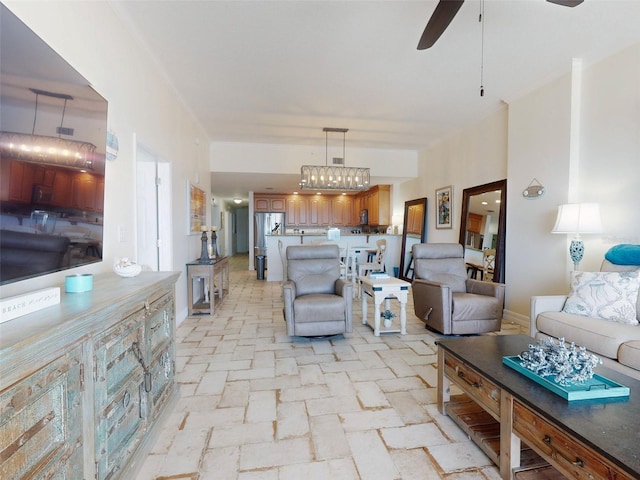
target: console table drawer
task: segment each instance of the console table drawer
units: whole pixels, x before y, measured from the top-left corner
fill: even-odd
[[[500,389],[486,378],[457,358],[445,351],[444,364],[445,375],[451,380],[455,382],[460,388],[478,403],[486,410],[493,415],[496,420],[500,420]]]
[[[634,478],[607,461],[588,447],[577,441],[537,414],[517,401],[513,402],[513,429],[516,434],[567,477],[582,480],[604,479],[631,480]]]

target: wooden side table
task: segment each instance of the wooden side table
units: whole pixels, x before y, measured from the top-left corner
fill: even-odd
[[[362,292],[362,323],[367,325],[374,330],[374,336],[380,336],[380,333],[387,333],[398,332],[402,335],[406,335],[406,307],[408,290],[411,285],[410,283],[393,277],[382,278],[373,276],[360,276],[359,280],[361,284]],[[400,329],[394,329],[388,328],[381,330],[380,325],[381,311],[380,306],[384,300],[386,303],[385,315],[391,315],[390,310],[390,301],[392,298],[400,302]],[[374,303],[373,326],[368,322],[367,315],[367,297],[371,297]]]
[[[187,269],[188,311],[189,315],[205,314],[213,316],[216,303],[221,303],[224,297],[229,291],[229,268],[228,257],[218,257],[207,263],[201,263],[197,260],[186,264]]]

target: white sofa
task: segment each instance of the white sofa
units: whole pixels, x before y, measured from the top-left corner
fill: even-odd
[[[640,325],[629,325],[586,316],[567,313],[562,311],[568,295],[555,295],[553,296],[535,296],[531,297],[530,322],[530,335],[535,338],[543,338],[547,337],[562,338],[579,346],[583,346],[600,357],[605,365],[640,380]],[[640,266],[616,265],[604,260],[600,271],[629,271],[640,270]],[[637,317],[640,322],[640,297],[636,305]]]

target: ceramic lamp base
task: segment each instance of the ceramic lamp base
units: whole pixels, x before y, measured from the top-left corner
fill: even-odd
[[[570,257],[574,264],[574,270],[578,271],[578,266],[582,259],[584,254],[584,244],[582,240],[572,240],[570,244],[569,253],[570,251]]]

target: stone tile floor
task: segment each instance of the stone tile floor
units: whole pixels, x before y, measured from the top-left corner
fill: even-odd
[[[436,403],[436,335],[426,330],[423,323],[414,316],[411,300],[407,309],[407,335],[385,334],[375,338],[369,326],[362,325],[361,302],[354,300],[354,333],[329,338],[309,339],[287,336],[282,312],[281,283],[256,280],[256,273],[248,270],[247,255],[232,259],[230,292],[214,316],[188,317],[177,329],[176,373],[181,396],[139,473],[137,480],[294,480],[357,479],[374,480],[401,479],[496,480],[500,478],[497,469],[452,421],[438,413]],[[501,334],[522,333],[518,325],[506,325]]]

